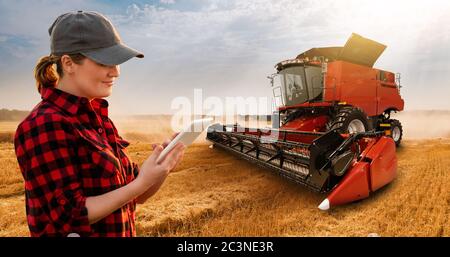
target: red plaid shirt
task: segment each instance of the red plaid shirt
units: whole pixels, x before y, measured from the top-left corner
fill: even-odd
[[[87,98],[75,96],[55,88],[44,88],[42,94],[42,100],[18,126],[15,136],[15,149],[18,161],[25,183],[26,208],[27,218],[31,236],[65,236],[71,233],[77,233],[83,236],[135,236],[135,215],[136,199],[130,202],[98,222],[90,225],[87,216],[88,211],[85,205],[86,197],[100,195],[121,187],[131,182],[138,175],[139,167],[128,158],[125,148],[130,144],[120,137],[113,123],[108,117],[108,102],[103,99],[95,99],[90,102]]]

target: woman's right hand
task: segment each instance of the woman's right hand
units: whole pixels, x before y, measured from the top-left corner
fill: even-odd
[[[160,145],[154,145],[153,149],[153,153],[145,160],[141,167],[137,178],[136,179],[145,191],[146,190],[153,185],[157,184],[164,180],[170,172],[179,162],[183,158],[184,152],[185,147],[180,141],[165,157],[158,165],[157,160],[164,148]]]

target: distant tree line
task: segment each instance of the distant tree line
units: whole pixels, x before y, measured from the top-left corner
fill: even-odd
[[[10,110],[3,108],[4,109],[0,109],[0,121],[19,121],[24,119],[29,113],[29,111],[23,111],[12,109],[14,110]]]

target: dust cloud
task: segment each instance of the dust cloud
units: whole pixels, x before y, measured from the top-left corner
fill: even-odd
[[[397,113],[392,115],[391,118],[398,119],[401,123],[403,127],[404,139],[422,139],[443,138],[450,137],[450,111],[431,111],[433,110],[428,111],[417,110],[419,111],[406,111]]]

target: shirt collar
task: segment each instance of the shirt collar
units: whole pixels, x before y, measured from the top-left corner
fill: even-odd
[[[61,90],[54,87],[48,87],[42,89],[41,95],[41,99],[52,103],[64,110],[73,115],[77,114],[80,107],[85,106],[89,104],[89,99],[85,97],[79,97]],[[97,98],[91,101],[90,103],[93,107],[94,111],[103,116],[108,116],[108,108],[109,104],[105,99]]]

